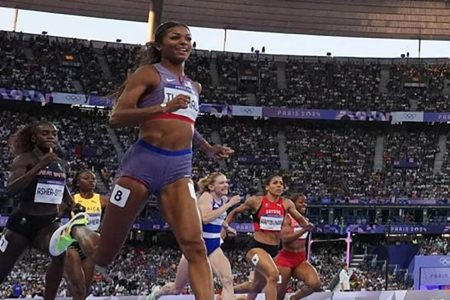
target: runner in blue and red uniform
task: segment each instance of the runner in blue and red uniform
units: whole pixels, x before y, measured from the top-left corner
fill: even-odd
[[[187,25],[175,22],[162,23],[156,30],[155,41],[147,49],[148,58],[125,82],[113,109],[109,120],[110,126],[115,128],[139,126],[139,139],[124,154],[105,214],[103,219],[99,246],[93,257],[98,271],[102,270],[114,260],[125,241],[135,219],[152,193],[158,198],[160,211],[168,223],[176,238],[181,251],[189,263],[189,280],[196,298],[200,300],[212,300],[213,296],[212,274],[202,236],[201,224],[192,177],[192,145],[196,146],[210,157],[219,159],[227,157],[233,153],[232,149],[219,145],[211,145],[193,128],[199,112],[199,96],[202,86],[184,74],[184,65],[192,51],[192,37]],[[76,230],[73,234],[77,236]]]

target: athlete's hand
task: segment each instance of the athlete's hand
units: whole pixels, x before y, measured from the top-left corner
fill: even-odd
[[[167,103],[166,110],[166,112],[172,112],[176,111],[180,109],[187,109],[190,102],[190,97],[185,95],[179,94]]]
[[[306,227],[307,230],[309,231],[313,231],[315,227],[316,226],[312,223],[310,221]]]
[[[226,232],[227,236],[235,236],[237,235],[237,231],[233,228],[230,226],[229,225],[226,229]]]
[[[227,203],[230,209],[231,206],[232,207],[237,204],[240,203],[241,197],[238,195],[236,195],[232,197],[227,201]]]
[[[86,211],[86,208],[82,205],[80,203],[76,203],[71,210],[71,217],[75,216],[76,214],[81,213]]]
[[[40,168],[43,168],[47,166],[58,159],[58,157],[56,153],[54,153],[52,148],[50,148],[48,152],[43,156],[41,160],[38,164],[39,164]]]
[[[227,158],[233,154],[234,154],[234,150],[226,146],[216,144],[216,145],[211,146],[210,148],[206,150],[206,154],[210,157],[216,159],[222,159]]]

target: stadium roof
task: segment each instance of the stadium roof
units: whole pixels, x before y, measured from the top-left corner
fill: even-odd
[[[155,0],[163,2],[161,17],[162,21],[173,20],[184,22],[191,26],[270,32],[342,36],[398,38],[417,39],[431,39],[450,40],[450,1],[438,0],[307,0]],[[124,20],[147,22],[150,0],[0,0],[0,6],[49,12]]]

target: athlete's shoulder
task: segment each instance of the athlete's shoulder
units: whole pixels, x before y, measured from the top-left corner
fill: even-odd
[[[15,157],[14,158],[12,162],[12,166],[26,166],[36,164],[38,161],[34,155],[32,155],[32,152],[26,152],[19,154]]]
[[[212,201],[213,198],[210,192],[206,191],[202,193],[199,198],[199,202],[200,200],[205,201]]]
[[[202,86],[199,82],[191,80],[193,85],[196,90],[198,94],[200,94],[202,90]]]

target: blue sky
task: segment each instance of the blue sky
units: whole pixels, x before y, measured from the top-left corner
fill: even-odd
[[[241,52],[249,52],[251,47],[261,49],[264,45],[268,54],[315,55],[324,56],[327,52],[331,52],[333,56],[371,57],[398,57],[403,53],[409,52],[411,57],[418,57],[418,48],[419,42],[414,40],[377,39],[359,38],[331,37],[253,32],[229,30],[227,34],[227,40],[225,46],[226,51]],[[119,38],[125,43],[142,44],[146,42],[147,32],[146,23],[122,21],[37,12],[33,11],[20,10],[17,26],[17,31],[32,33],[40,33],[45,30],[50,35],[81,38],[91,40],[114,41]],[[198,49],[215,50],[224,50],[224,30],[192,27],[190,28]],[[450,57],[450,41],[421,41],[421,57]],[[14,10],[0,7],[0,30],[12,31],[13,27]]]

